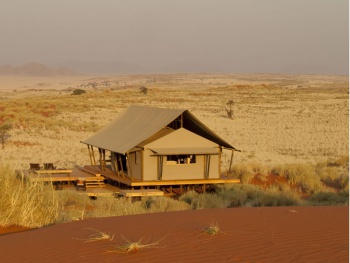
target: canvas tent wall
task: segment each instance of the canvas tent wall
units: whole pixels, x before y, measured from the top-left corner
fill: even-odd
[[[176,179],[180,180],[193,179],[206,179],[219,178],[219,156],[221,152],[219,145],[185,129],[186,128],[180,128],[165,136],[144,146],[144,160],[145,158],[143,180],[172,180]],[[158,168],[155,171],[154,167]]]

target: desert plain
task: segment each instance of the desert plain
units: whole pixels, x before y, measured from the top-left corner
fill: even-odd
[[[69,167],[90,163],[86,146],[80,143],[115,118],[129,106],[135,104],[162,107],[187,109],[212,130],[239,150],[234,156],[233,166],[248,166],[262,174],[280,165],[291,164],[311,164],[330,163],[349,158],[349,90],[348,76],[241,74],[204,74],[195,74],[104,76],[73,75],[69,76],[0,76],[0,123],[8,122],[13,125],[8,139],[0,152],[0,163],[15,169],[29,168],[29,163],[53,162],[57,167]],[[251,207],[158,213],[81,220],[17,233],[0,235],[1,262],[232,262],[349,262],[349,211],[347,205],[339,206]],[[134,241],[144,244],[144,248],[127,254],[123,248]],[[216,223],[220,228],[219,232],[211,237],[203,229]],[[229,168],[230,157],[227,153],[222,160],[223,173]],[[90,240],[94,233],[108,234],[108,238],[101,240]],[[77,88],[86,92],[80,95],[71,95]],[[233,116],[229,118],[227,112],[231,104]],[[143,86],[148,92],[141,92]]]
[[[162,107],[187,109],[212,130],[242,152],[234,156],[234,163],[258,163],[270,165],[289,163],[313,163],[348,155],[349,133],[348,76],[236,74],[215,75],[211,74],[177,74],[173,75],[98,76],[48,76],[44,77],[32,76],[0,76],[0,118],[13,123],[14,127],[5,149],[1,153],[1,162],[17,168],[26,168],[30,162],[53,162],[59,167],[68,167],[76,164],[83,165],[89,162],[86,146],[80,143],[115,118],[129,106],[135,104]],[[232,108],[233,118],[227,118],[228,101],[233,101]],[[82,95],[71,95],[74,89],[83,89],[87,92]],[[223,158],[223,167],[227,167],[230,160]],[[147,95],[139,91],[141,87],[147,87]]]

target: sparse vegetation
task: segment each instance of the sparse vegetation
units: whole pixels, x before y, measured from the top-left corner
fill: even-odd
[[[82,95],[82,94],[86,93],[86,91],[81,89],[75,89],[72,93],[72,95]]]
[[[289,182],[299,188],[300,190],[310,194],[310,193],[314,193],[323,191],[324,187],[320,180],[320,178],[316,172],[315,166],[310,165],[306,164],[290,164],[280,167],[279,173],[277,169],[278,174],[284,177],[286,177]]]
[[[91,228],[87,229],[89,230],[95,232],[91,234],[85,239],[79,239],[84,241],[84,243],[94,242],[104,240],[112,241],[114,237],[114,235],[111,235],[101,231]]]
[[[56,223],[59,216],[57,192],[53,190],[52,186],[37,182],[33,183],[27,182],[23,177],[17,178],[9,167],[0,167],[0,225],[4,226],[13,225],[17,225],[34,228]]]
[[[8,123],[5,122],[0,125],[0,142],[2,146],[2,150],[3,149],[5,148],[5,144],[10,137],[9,131],[12,129],[12,125],[9,123]]]
[[[212,223],[210,225],[206,226],[201,226],[202,232],[207,235],[212,236],[222,233],[223,233],[220,229],[220,228],[217,222],[212,221]]]
[[[145,94],[143,95],[147,95],[148,91],[148,88],[144,86],[143,86],[141,87],[140,88],[140,93]]]
[[[227,117],[231,119],[233,118],[233,111],[232,107],[234,103],[233,100],[229,100],[226,104],[230,107],[227,109],[227,108],[225,109],[227,114]]]
[[[192,209],[222,208],[249,206],[259,207],[262,206],[289,206],[300,205],[304,203],[298,194],[290,190],[282,190],[275,188],[263,189],[260,187],[252,185],[244,185],[236,184],[229,185],[218,186],[215,194],[199,194],[192,191],[185,194],[178,199],[189,204]]]
[[[309,192],[313,185],[322,184],[321,177],[316,174],[312,173],[316,178],[310,181],[312,186],[305,185],[303,189],[298,188],[298,182],[293,179],[285,184],[268,184],[264,187],[250,184],[229,184],[216,186],[214,193],[208,193],[200,194],[194,191],[190,191],[180,196],[177,200],[166,197],[143,197],[140,201],[130,202],[124,199],[118,199],[111,197],[98,197],[96,201],[89,199],[87,195],[67,190],[56,191],[52,186],[39,183],[28,183],[22,176],[16,177],[13,171],[7,167],[1,167],[0,172],[0,217],[0,225],[18,225],[28,227],[39,227],[47,225],[95,217],[105,217],[171,211],[177,211],[194,209],[220,208],[250,206],[258,207],[263,206],[286,206],[309,205],[347,205],[349,198],[349,187],[345,185],[337,191],[330,191],[331,188],[321,188],[317,191]],[[284,176],[291,173],[289,170],[285,170]],[[310,198],[304,199],[303,194],[308,194]],[[320,183],[315,183],[318,179]]]
[[[157,248],[157,247],[162,239],[158,241],[150,243],[150,242],[143,243],[142,240],[142,238],[136,241],[130,241],[124,237],[122,235],[123,240],[124,240],[123,244],[116,246],[111,250],[106,251],[108,252],[127,253],[135,253],[140,251],[141,250],[151,248]]]

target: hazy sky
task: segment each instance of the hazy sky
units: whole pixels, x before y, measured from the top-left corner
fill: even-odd
[[[318,74],[349,74],[349,0],[0,0],[0,65],[6,64],[19,65],[34,61],[53,66],[65,66],[83,72],[116,73],[163,73],[192,72],[233,73],[295,73]]]

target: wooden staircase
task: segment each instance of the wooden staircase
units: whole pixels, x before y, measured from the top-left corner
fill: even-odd
[[[102,176],[97,176],[95,177],[86,177],[85,180],[85,187],[88,188],[101,188],[106,186],[104,182],[104,179],[106,179]]]

